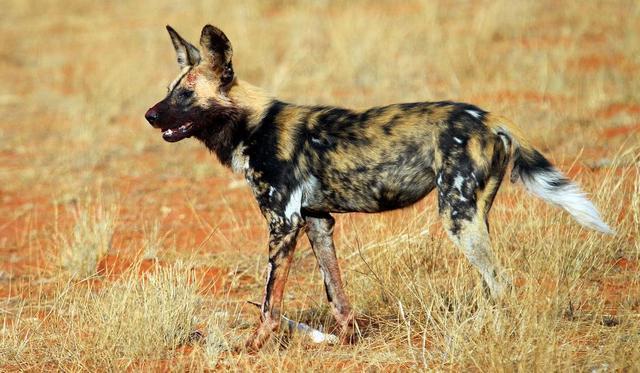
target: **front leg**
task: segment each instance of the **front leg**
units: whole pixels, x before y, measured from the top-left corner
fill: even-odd
[[[290,217],[285,217],[274,213],[265,215],[270,221],[269,256],[267,271],[266,282],[261,310],[261,323],[247,342],[245,347],[252,351],[258,351],[269,338],[273,332],[277,331],[280,325],[284,290],[293,256],[296,247],[297,237],[304,223],[299,214],[295,213]]]

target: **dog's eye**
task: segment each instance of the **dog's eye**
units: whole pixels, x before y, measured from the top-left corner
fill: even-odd
[[[194,91],[188,90],[183,90],[179,92],[179,95],[178,95],[181,100],[186,100],[190,98],[194,95]]]

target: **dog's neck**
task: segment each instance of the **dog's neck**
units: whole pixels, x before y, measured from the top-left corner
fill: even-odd
[[[253,133],[257,128],[274,100],[274,98],[265,93],[263,90],[244,81],[240,80],[236,80],[230,89],[228,95],[234,105],[242,109],[247,113],[246,122],[247,129],[249,133]]]
[[[215,154],[224,166],[236,168],[233,164],[238,162],[237,158],[243,142],[258,128],[268,109],[273,102],[273,98],[264,93],[261,89],[241,80],[235,80],[229,89],[228,96],[232,105],[218,106],[212,110],[211,122],[222,123],[222,125],[211,125],[204,128],[196,137],[203,142],[206,147]]]

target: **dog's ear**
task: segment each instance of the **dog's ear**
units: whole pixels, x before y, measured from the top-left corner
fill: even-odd
[[[202,30],[200,42],[203,52],[203,58],[210,64],[212,68],[220,73],[222,84],[226,84],[233,80],[232,56],[233,52],[231,44],[228,38],[221,30],[214,26],[210,25],[206,25]]]
[[[177,61],[181,69],[188,66],[194,66],[200,63],[201,58],[200,53],[197,48],[182,38],[171,26],[167,25],[166,28],[169,33],[177,55]]]

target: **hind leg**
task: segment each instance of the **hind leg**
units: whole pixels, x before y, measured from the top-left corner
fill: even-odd
[[[476,162],[467,162],[466,167],[453,167],[443,168],[438,177],[439,201],[439,212],[443,220],[446,231],[454,243],[464,254],[473,266],[480,272],[486,289],[494,299],[500,299],[510,284],[501,267],[491,250],[488,226],[488,214],[505,172],[508,161],[506,146],[498,139],[495,144],[493,155],[484,170],[473,166]]]
[[[466,219],[449,218],[446,215],[457,210],[450,210],[444,212],[445,227],[449,236],[457,247],[460,248],[466,257],[470,262],[481,274],[485,288],[494,300],[501,298],[509,285],[497,260],[492,252],[487,226],[480,214],[476,214],[468,220]]]

